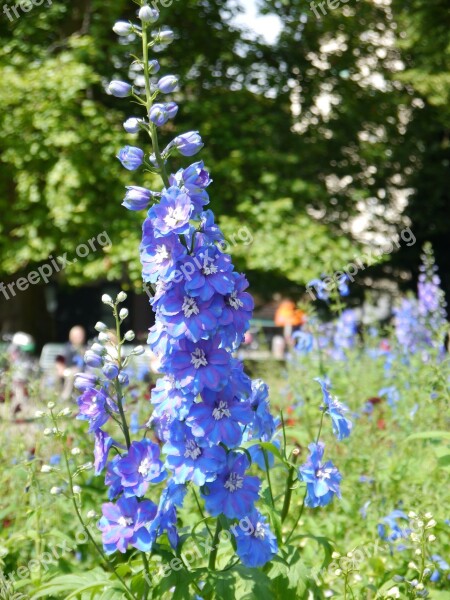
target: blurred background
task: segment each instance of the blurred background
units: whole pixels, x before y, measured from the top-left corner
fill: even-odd
[[[182,83],[175,97],[181,106],[177,119],[161,131],[165,140],[190,129],[200,130],[206,144],[201,156],[215,180],[208,192],[238,269],[246,272],[257,301],[256,317],[271,321],[281,298],[302,299],[308,280],[336,271],[381,247],[376,265],[359,270],[351,287],[350,304],[394,302],[399,293],[416,285],[421,246],[427,239],[432,243],[447,296],[450,288],[450,188],[448,184],[450,109],[449,3],[445,0],[334,0],[311,4],[302,0],[164,0],[161,20],[176,32],[176,42],[160,56],[161,72],[179,74]],[[129,79],[129,62],[110,25],[119,19],[135,17],[129,0],[55,0],[23,8],[11,0],[0,11],[0,283],[0,333],[3,337],[22,330],[34,336],[38,349],[47,342],[63,342],[74,324],[82,325],[90,337],[96,321],[106,319],[100,295],[127,289],[132,328],[144,336],[153,316],[142,288],[138,250],[143,215],[123,209],[124,185],[151,185],[151,179],[141,173],[125,173],[115,157],[121,146],[145,144],[121,128],[131,105],[106,94],[110,79]],[[71,262],[33,285],[18,284],[20,279],[64,256]],[[381,252],[408,226],[416,243],[401,243],[391,252]],[[185,159],[173,168],[188,164]]]

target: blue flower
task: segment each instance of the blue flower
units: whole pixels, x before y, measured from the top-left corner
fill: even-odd
[[[158,379],[151,395],[151,402],[155,407],[154,414],[160,416],[165,413],[173,415],[180,420],[186,417],[195,398],[193,394],[187,394],[180,389],[173,376],[167,375]]]
[[[178,78],[173,75],[168,75],[161,78],[157,83],[157,87],[159,91],[165,94],[170,93],[174,91],[178,85]]]
[[[237,526],[231,527],[236,541],[237,553],[243,564],[247,567],[254,568],[261,567],[271,560],[275,556],[278,551],[278,547],[276,538],[267,524],[266,518],[259,513],[255,508],[244,518],[247,522],[245,531],[242,527]]]
[[[381,397],[386,396],[388,405],[395,408],[400,398],[399,392],[395,386],[391,386],[380,389],[377,395]]]
[[[227,463],[225,467],[217,476],[216,480],[206,486],[206,490],[202,494],[204,498],[206,508],[213,517],[222,514],[229,518],[240,518],[250,513],[259,497],[260,481],[257,477],[245,475],[245,473],[249,466],[247,455],[230,452],[227,458]]]
[[[140,258],[143,269],[142,275],[145,282],[156,283],[158,279],[169,281],[176,275],[179,262],[186,254],[186,249],[180,241],[178,236],[173,234],[162,237],[156,237],[154,228],[150,218],[144,220],[142,242],[140,248]]]
[[[215,391],[220,389],[226,384],[230,371],[230,357],[227,351],[220,348],[220,337],[215,337],[211,339],[194,342],[184,339],[176,342],[171,353],[162,357],[161,363],[163,370],[172,373],[181,387],[195,394],[200,393],[205,387]]]
[[[174,550],[178,547],[179,537],[177,525],[177,506],[182,506],[187,489],[185,485],[176,484],[173,480],[170,480],[161,495],[156,516],[151,525],[151,530],[154,534],[155,538],[159,537],[162,533],[166,532],[171,546]]]
[[[254,306],[253,298],[249,293],[245,292],[249,285],[247,280],[244,275],[233,272],[234,287],[233,291],[225,296],[224,306],[220,321],[223,326],[223,335],[227,346],[233,348],[237,348],[240,344],[248,328]]]
[[[150,110],[149,117],[151,122],[158,126],[164,125],[169,119],[169,115],[167,112],[164,104],[157,103],[152,106]]]
[[[166,190],[162,193],[160,202],[152,207],[149,212],[149,217],[153,223],[155,237],[161,237],[170,234],[183,234],[189,232],[189,222],[193,207],[188,195],[182,192],[179,188],[173,186]]]
[[[160,451],[158,446],[147,438],[139,442],[132,442],[127,454],[118,461],[115,467],[115,472],[121,476],[121,483],[126,497],[133,496],[141,497],[146,493],[150,483],[160,483],[166,476],[162,463],[159,459]]]
[[[199,439],[195,437],[185,423],[178,421],[174,421],[169,430],[169,441],[164,445],[163,450],[167,456],[166,461],[166,465],[167,469],[173,472],[173,481],[178,484],[183,484],[189,481],[193,481],[196,485],[201,486],[207,482],[215,479],[217,473],[225,466],[226,456],[224,449],[220,446],[209,446],[207,440],[203,439]]]
[[[95,433],[94,458],[95,474],[98,475],[102,472],[106,465],[108,458],[109,451],[113,444],[116,444],[112,438],[106,433],[99,428]]]
[[[242,439],[242,425],[247,425],[252,419],[253,415],[249,403],[232,396],[229,387],[216,393],[209,390],[203,390],[202,397],[203,401],[193,404],[185,423],[190,427],[194,436],[207,439],[214,444],[222,443],[231,448],[238,446]]]
[[[328,301],[329,297],[327,286],[323,280],[317,278],[313,279],[307,283],[307,289],[312,287],[314,288],[318,298],[325,301]]]
[[[122,205],[130,210],[136,211],[143,210],[147,208],[153,195],[151,191],[145,188],[137,186],[127,186],[127,192]]]
[[[122,554],[126,552],[128,546],[132,546],[144,552],[150,551],[153,544],[154,539],[149,530],[157,511],[156,505],[152,502],[148,500],[140,502],[134,497],[126,498],[121,496],[116,503],[107,503],[103,504],[102,509],[103,515],[100,520],[98,526],[102,534],[102,538],[104,549],[107,555],[119,550]]]
[[[230,294],[234,288],[234,280],[232,275],[233,267],[230,256],[222,253],[215,246],[207,246],[196,249],[194,255],[186,257],[182,263],[180,268],[188,274],[185,284],[185,290],[193,296],[197,296],[203,300],[208,300],[216,293],[223,295]]]
[[[186,169],[181,169],[175,174],[170,176],[170,184],[175,185],[188,194],[194,206],[194,212],[198,213],[202,211],[203,206],[209,203],[209,197],[206,191],[206,189],[212,181],[208,172],[204,169],[204,165],[203,161],[194,163]]]
[[[128,170],[133,171],[139,168],[143,164],[144,156],[144,152],[139,148],[131,146],[126,146],[120,150],[117,157],[125,168]]]
[[[77,418],[81,420],[87,420],[89,423],[89,432],[94,432],[104,425],[109,420],[109,413],[107,409],[117,412],[117,408],[111,399],[103,389],[98,390],[94,388],[90,388],[85,390],[81,396],[77,400],[79,411]]]
[[[409,521],[407,516],[402,510],[395,509],[388,515],[382,519],[382,522],[377,525],[378,534],[381,539],[391,542],[394,542],[400,539],[405,539],[409,537],[411,530],[409,527],[401,528],[401,521]]]
[[[292,336],[295,341],[296,339],[295,351],[301,354],[309,354],[313,348],[314,338],[312,334],[308,332],[300,331],[296,331]]]
[[[263,441],[270,441],[274,433],[276,425],[275,420],[270,412],[269,399],[268,401],[269,391],[267,384],[259,378],[251,382],[252,388],[252,392],[250,402],[253,412],[253,420],[251,426],[252,437],[261,439]]]
[[[121,98],[127,97],[127,96],[131,95],[132,91],[132,87],[131,85],[121,81],[114,80],[110,82],[108,88],[109,92],[114,96]]]
[[[307,484],[307,492],[305,505],[313,508],[321,506],[325,506],[330,503],[335,495],[341,497],[339,485],[342,478],[337,468],[329,461],[323,464],[322,461],[324,450],[324,444],[322,442],[309,444],[309,448],[311,454],[305,464],[300,467],[299,472],[299,479]]]
[[[173,141],[172,144],[179,152],[182,155],[188,157],[192,156],[198,153],[204,145],[198,131],[192,131],[176,137]]]
[[[319,378],[314,378],[320,385],[322,389],[324,406],[321,408],[331,416],[333,432],[339,441],[343,440],[350,435],[353,425],[351,421],[343,415],[350,410],[336,398],[330,394],[328,386],[326,382]]]

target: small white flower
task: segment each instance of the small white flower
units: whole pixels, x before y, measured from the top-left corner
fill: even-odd
[[[42,418],[46,413],[40,410],[37,410],[35,413],[35,417],[38,418]]]
[[[141,355],[145,353],[145,349],[141,344],[140,346],[136,346],[132,352],[133,355]]]
[[[108,329],[106,324],[100,321],[96,323],[95,327],[94,327],[97,332],[103,332],[107,330]]]
[[[353,553],[352,552],[348,552],[347,555],[348,558],[352,558],[353,557]]]
[[[91,511],[88,511],[86,516],[87,516],[88,519],[92,519],[96,517],[96,512],[93,510],[89,510]]]
[[[428,513],[425,513],[424,517],[428,519],[431,519],[432,517],[432,513],[430,512],[426,512]]]
[[[117,295],[116,300],[119,303],[124,302],[127,298],[127,294],[123,291],[122,291]]]
[[[53,470],[51,466],[49,465],[44,464],[43,466],[42,464],[41,471],[43,473],[48,473],[52,471]]]
[[[127,341],[133,341],[135,337],[135,334],[131,329],[124,334],[124,339]]]
[[[119,313],[119,318],[122,320],[126,319],[128,317],[129,313],[128,309],[124,308],[122,308]]]
[[[420,556],[422,553],[421,548],[420,550],[419,548],[415,550],[415,555]]]
[[[428,541],[431,542],[432,542],[436,540],[436,536],[432,534],[433,535],[429,535],[428,537]]]
[[[55,403],[53,402],[49,402],[47,405],[47,406],[49,409],[53,409],[55,407]]]
[[[62,490],[60,487],[57,487],[55,486],[51,488],[50,493],[50,494],[54,495],[58,495],[61,494]]]
[[[71,454],[74,455],[79,455],[81,452],[80,448],[76,447],[75,447],[71,450]]]
[[[342,574],[342,570],[340,569],[336,569],[334,572],[336,576],[340,576]]]
[[[417,515],[414,511],[411,511],[408,513],[408,517],[412,519],[417,517]]]
[[[105,343],[109,341],[109,334],[106,332],[100,332],[98,338],[101,343]]]
[[[387,591],[386,595],[389,597],[396,598],[400,598],[400,591],[398,587],[396,586]]]
[[[82,488],[80,486],[76,485],[74,486],[73,487],[73,493],[76,494],[81,494],[82,490]]]
[[[70,408],[67,407],[63,409],[58,413],[58,417],[67,416],[69,416],[71,413],[72,412]]]
[[[45,428],[43,432],[44,437],[45,436],[49,436],[52,435],[53,432],[51,428]]]
[[[427,523],[426,527],[427,529],[429,528],[433,528],[436,524],[436,520],[432,519]]]
[[[101,298],[102,303],[112,305],[113,303],[112,297],[107,294],[103,294]]]
[[[339,557],[341,556],[338,552],[334,551],[336,552],[333,552],[331,556],[332,556],[333,559],[341,558]]]

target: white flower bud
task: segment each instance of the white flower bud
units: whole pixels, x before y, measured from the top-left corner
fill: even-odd
[[[55,403],[53,402],[49,402],[47,405],[47,406],[49,409],[53,409],[55,407]]]
[[[106,324],[100,321],[95,324],[95,327],[94,327],[97,332],[102,332],[107,330],[108,329]]]
[[[123,291],[120,291],[116,298],[116,302],[120,303],[124,302],[127,298],[127,294]]]
[[[89,510],[91,511],[88,511],[86,515],[88,519],[92,519],[96,517],[97,515],[95,511],[93,510]]]
[[[412,519],[412,518],[416,518],[417,516],[417,515],[414,511],[410,511],[408,514],[408,517]]]
[[[415,555],[420,556],[422,553],[421,548],[420,550],[419,548],[415,550]]]
[[[101,298],[102,303],[107,304],[112,306],[113,305],[113,301],[111,297],[107,294],[103,294]]]
[[[424,522],[420,520],[419,520],[417,524],[419,528],[422,528],[424,526]]]
[[[422,583],[418,583],[416,587],[417,590],[422,590],[424,589],[424,585]]]
[[[432,513],[430,512],[426,512],[428,513],[425,513],[424,517],[428,519],[431,519],[432,517]]]
[[[124,308],[122,308],[119,313],[119,317],[122,321],[128,317],[129,313],[128,309]]]
[[[63,409],[58,413],[58,417],[69,416],[71,413],[72,412],[70,408],[68,407],[67,407]]]
[[[82,490],[80,486],[76,485],[74,486],[73,487],[73,493],[76,494],[81,494]]]
[[[417,570],[417,565],[412,561],[411,560],[408,564],[408,568],[412,569]]]
[[[55,486],[51,488],[50,493],[50,494],[54,495],[58,495],[61,494],[62,490],[60,487],[57,487]]]
[[[420,540],[420,539],[419,535],[415,533],[411,533],[410,536],[411,540],[414,542],[419,542]]]
[[[335,551],[336,552],[333,552],[331,556],[332,556],[333,560],[334,559],[340,558],[340,554],[339,553]]]
[[[132,354],[137,356],[145,353],[145,348],[141,345],[139,346],[137,346],[133,349]]]
[[[51,466],[49,465],[43,464],[40,471],[43,473],[48,473],[52,471],[53,470]]]
[[[44,417],[46,413],[40,410],[37,410],[35,413],[35,418],[39,419],[40,418]]]
[[[348,558],[352,558],[353,557],[353,553],[352,552],[348,552],[347,555]]]
[[[431,542],[435,541],[436,540],[436,536],[432,534],[428,536],[428,541]]]
[[[106,343],[108,342],[110,338],[109,339],[109,334],[105,332],[100,332],[98,338],[101,343]]]
[[[144,23],[150,23],[150,24],[154,23],[158,20],[159,16],[159,14],[158,10],[152,8],[146,5],[143,5],[139,11],[139,19]]]
[[[336,569],[334,572],[334,573],[336,576],[340,576],[342,574],[342,570],[340,569]]]
[[[75,456],[75,455],[79,455],[81,452],[80,448],[76,447],[75,447],[71,450],[71,454]]]
[[[432,519],[427,523],[426,527],[427,529],[429,528],[433,528],[436,524],[436,520]]]
[[[133,341],[135,338],[135,334],[131,329],[124,334],[124,339],[127,341]]]
[[[117,35],[122,36],[126,36],[132,33],[133,31],[133,26],[131,23],[124,21],[117,21],[113,27],[113,30]]]

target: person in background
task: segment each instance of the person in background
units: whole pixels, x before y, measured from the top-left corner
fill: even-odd
[[[86,333],[84,327],[77,325],[70,329],[69,334],[69,338],[64,356],[66,369],[71,369],[75,368],[78,372],[84,370],[84,354],[86,350],[85,344],[86,342]]]

